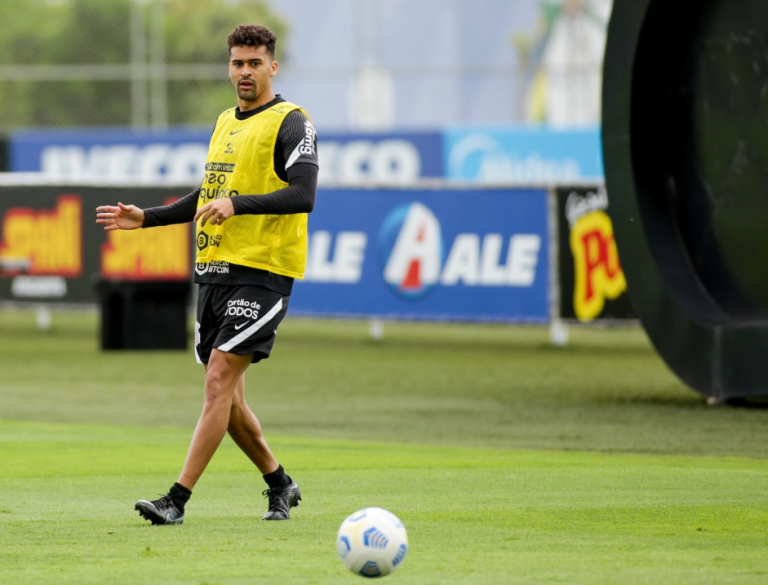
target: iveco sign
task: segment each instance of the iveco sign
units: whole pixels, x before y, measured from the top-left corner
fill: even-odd
[[[438,133],[390,133],[386,134],[320,134],[318,144],[320,167],[319,182],[326,184],[356,184],[370,182],[389,184],[406,184],[422,178],[439,178],[443,176],[442,152],[442,135]]]
[[[41,172],[58,180],[83,180],[106,179],[112,181],[135,181],[143,183],[151,183],[166,180],[197,183],[203,175],[210,129],[178,129],[166,132],[137,131],[121,129],[75,130],[39,130],[18,132],[11,136],[9,147],[10,170],[16,172]]]
[[[10,138],[10,170],[16,172],[40,172],[59,180],[106,179],[112,181],[135,181],[148,184],[166,181],[198,183],[204,171],[210,128],[198,129],[175,129],[163,132],[110,129],[69,131],[55,130],[40,130],[17,132]],[[320,182],[327,184],[358,184],[362,183],[403,184],[426,177],[438,178],[443,176],[442,135],[436,132],[363,134],[359,133],[326,133],[319,132],[318,147],[321,163]]]

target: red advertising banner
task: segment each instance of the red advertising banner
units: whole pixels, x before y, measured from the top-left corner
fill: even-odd
[[[106,232],[95,222],[96,206],[122,201],[145,207],[165,205],[192,190],[182,187],[150,187],[146,188],[25,186],[0,186],[0,300],[69,303],[97,303],[96,283],[100,280],[185,281],[191,280],[192,262],[192,237],[190,224],[142,230]]]

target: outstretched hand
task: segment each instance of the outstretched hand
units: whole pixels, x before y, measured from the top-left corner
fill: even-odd
[[[97,214],[96,224],[104,225],[104,231],[123,230],[132,230],[142,227],[144,219],[144,211],[133,205],[125,205],[119,202],[117,206],[101,206],[96,208]]]

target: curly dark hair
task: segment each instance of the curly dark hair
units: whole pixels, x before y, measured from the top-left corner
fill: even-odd
[[[229,50],[236,46],[253,46],[255,47],[264,46],[272,59],[274,59],[276,42],[276,36],[266,27],[259,25],[240,25],[233,30],[227,37],[228,47]]]

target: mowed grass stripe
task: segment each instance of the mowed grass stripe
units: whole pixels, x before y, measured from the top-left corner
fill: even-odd
[[[643,331],[636,327],[609,329],[572,327],[570,344],[562,349],[550,346],[546,327],[416,323],[386,323],[384,340],[371,341],[367,322],[296,319],[290,317],[281,325],[272,357],[250,369],[246,376],[247,399],[268,433],[315,438],[480,447],[702,455],[768,457],[768,409],[707,407],[703,398],[675,379],[652,349]],[[198,418],[202,403],[203,371],[190,351],[104,352],[98,349],[98,316],[91,312],[55,312],[51,331],[38,331],[31,311],[0,310],[0,418],[6,420],[192,427]]]
[[[392,583],[763,583],[768,575],[765,486],[768,479],[768,462],[762,459],[603,454],[579,452],[493,450],[329,440],[274,435],[272,443],[281,460],[302,486],[305,498],[288,523],[266,523],[259,519],[265,508],[262,479],[233,444],[225,442],[197,488],[182,527],[151,527],[132,510],[133,501],[166,489],[177,475],[192,430],[132,426],[2,422],[0,426],[0,583],[254,583],[277,579],[285,583],[360,583],[336,558],[333,537],[343,517],[362,506],[378,505],[395,511],[407,525],[412,547],[402,568],[387,579]]]

